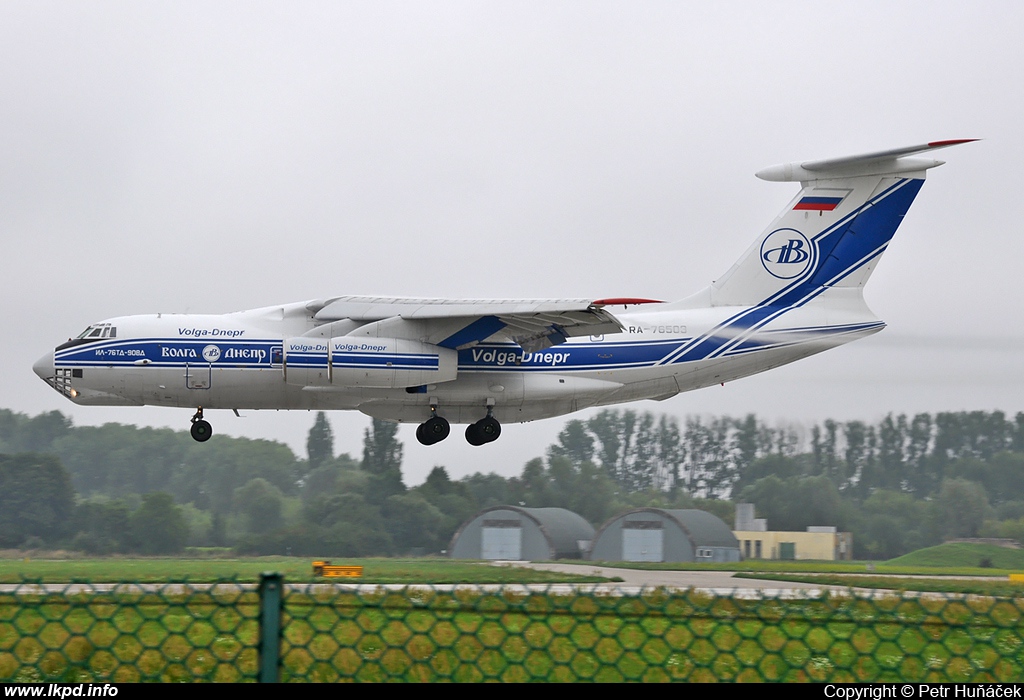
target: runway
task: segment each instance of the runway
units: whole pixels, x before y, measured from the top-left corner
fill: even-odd
[[[584,564],[568,564],[553,562],[538,563],[528,562],[502,562],[497,565],[508,565],[569,574],[597,576],[622,580],[595,584],[582,584],[588,586],[592,585],[600,589],[634,589],[660,587],[674,589],[696,588],[717,594],[746,593],[777,595],[784,593],[813,596],[826,591],[844,591],[849,589],[841,587],[831,587],[808,583],[744,578],[735,578],[735,572],[717,571],[643,570]]]

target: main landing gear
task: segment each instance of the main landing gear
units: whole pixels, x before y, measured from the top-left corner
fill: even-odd
[[[213,433],[211,425],[203,419],[203,408],[200,406],[195,414],[191,419],[192,423],[190,431],[192,438],[198,442],[204,442],[210,439]]]
[[[501,430],[500,423],[490,415],[490,409],[488,409],[488,415],[475,423],[468,425],[465,433],[467,442],[474,446],[480,446],[494,441],[500,436]]]
[[[445,419],[437,414],[437,404],[431,404],[430,408],[432,417],[417,427],[416,436],[419,442],[424,445],[430,445],[435,444],[447,438],[450,433],[450,423]]]
[[[488,405],[487,414],[483,419],[467,426],[465,435],[468,443],[474,446],[480,446],[495,441],[501,434],[501,425],[492,415],[492,405]],[[432,417],[417,427],[416,436],[419,442],[424,445],[433,445],[447,438],[450,433],[450,423],[441,416],[437,415],[437,404],[430,405]]]

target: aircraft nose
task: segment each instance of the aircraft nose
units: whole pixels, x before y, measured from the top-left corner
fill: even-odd
[[[33,370],[39,377],[45,381],[51,380],[54,375],[54,356],[52,352],[42,357],[33,364]]]

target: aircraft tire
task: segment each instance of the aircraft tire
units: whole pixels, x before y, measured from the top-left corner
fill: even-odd
[[[210,423],[201,419],[193,422],[190,431],[192,438],[198,442],[204,442],[210,439],[213,433]]]
[[[447,438],[450,433],[450,425],[448,421],[440,416],[434,416],[420,425],[417,429],[417,438],[422,444],[427,445],[435,444]]]
[[[487,416],[476,423],[478,432],[483,439],[484,443],[489,443],[495,441],[501,435],[501,425],[494,417]]]
[[[482,446],[486,441],[480,433],[478,423],[474,423],[467,426],[465,436],[468,443],[473,446]]]

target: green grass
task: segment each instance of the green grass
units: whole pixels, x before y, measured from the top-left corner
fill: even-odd
[[[764,579],[813,583],[823,585],[892,590],[970,594],[1000,597],[1021,597],[1024,593],[1024,584],[1008,581],[1008,573],[1024,572],[1024,551],[991,545],[970,543],[947,543],[916,551],[874,566],[869,574],[854,575],[855,571],[843,571],[831,566],[817,567],[818,575],[811,575],[814,569],[793,567],[764,569],[756,577]],[[755,578],[754,574],[739,573],[738,578]],[[903,574],[915,578],[899,578],[885,574]],[[991,580],[955,578],[955,577],[985,577]],[[991,566],[978,566],[985,561]]]
[[[330,581],[376,584],[469,583],[473,584],[597,582],[606,580],[595,576],[579,576],[512,567],[497,567],[484,562],[430,558],[400,559],[367,558],[363,559],[332,559],[335,564],[360,565],[365,568],[362,579],[317,579],[312,576],[312,558],[274,556],[230,559],[136,558],[111,557],[107,558],[53,560],[35,559],[0,559],[0,583],[16,583],[24,581],[40,581],[46,583],[81,581],[98,583],[111,582],[153,582],[180,581],[207,582],[232,579],[242,582],[255,582],[263,571],[281,572],[289,582]]]
[[[8,556],[0,559],[0,583],[15,583],[27,580],[55,583],[75,581],[104,582],[134,581],[141,582],[188,581],[203,582],[231,579],[254,583],[263,571],[281,572],[291,582],[315,581],[311,573],[311,557],[230,557],[219,551],[192,552],[190,558],[120,557],[53,559]],[[843,578],[833,585],[861,585],[862,578],[851,574],[952,576],[988,576],[1003,579],[1009,571],[1024,571],[1024,550],[1014,550],[990,545],[952,543],[921,550],[886,562],[782,561],[754,560],[725,564],[598,562],[570,562],[589,566],[600,565],[643,570],[718,570],[754,574],[762,578],[775,574],[829,574]],[[511,567],[496,567],[483,562],[435,558],[391,559],[386,558],[336,559],[333,563],[363,565],[365,575],[356,582],[374,584],[464,583],[487,584],[518,583],[596,582],[607,580],[596,576],[578,576]],[[992,568],[979,568],[983,558],[992,562]],[[825,583],[824,579],[817,577],[811,580]],[[925,590],[946,590],[934,587]]]
[[[991,568],[1006,570],[1024,571],[1024,550],[1007,548],[994,545],[967,543],[948,543],[915,551],[901,557],[886,562],[886,566],[935,567],[978,567],[985,558],[991,562]]]

